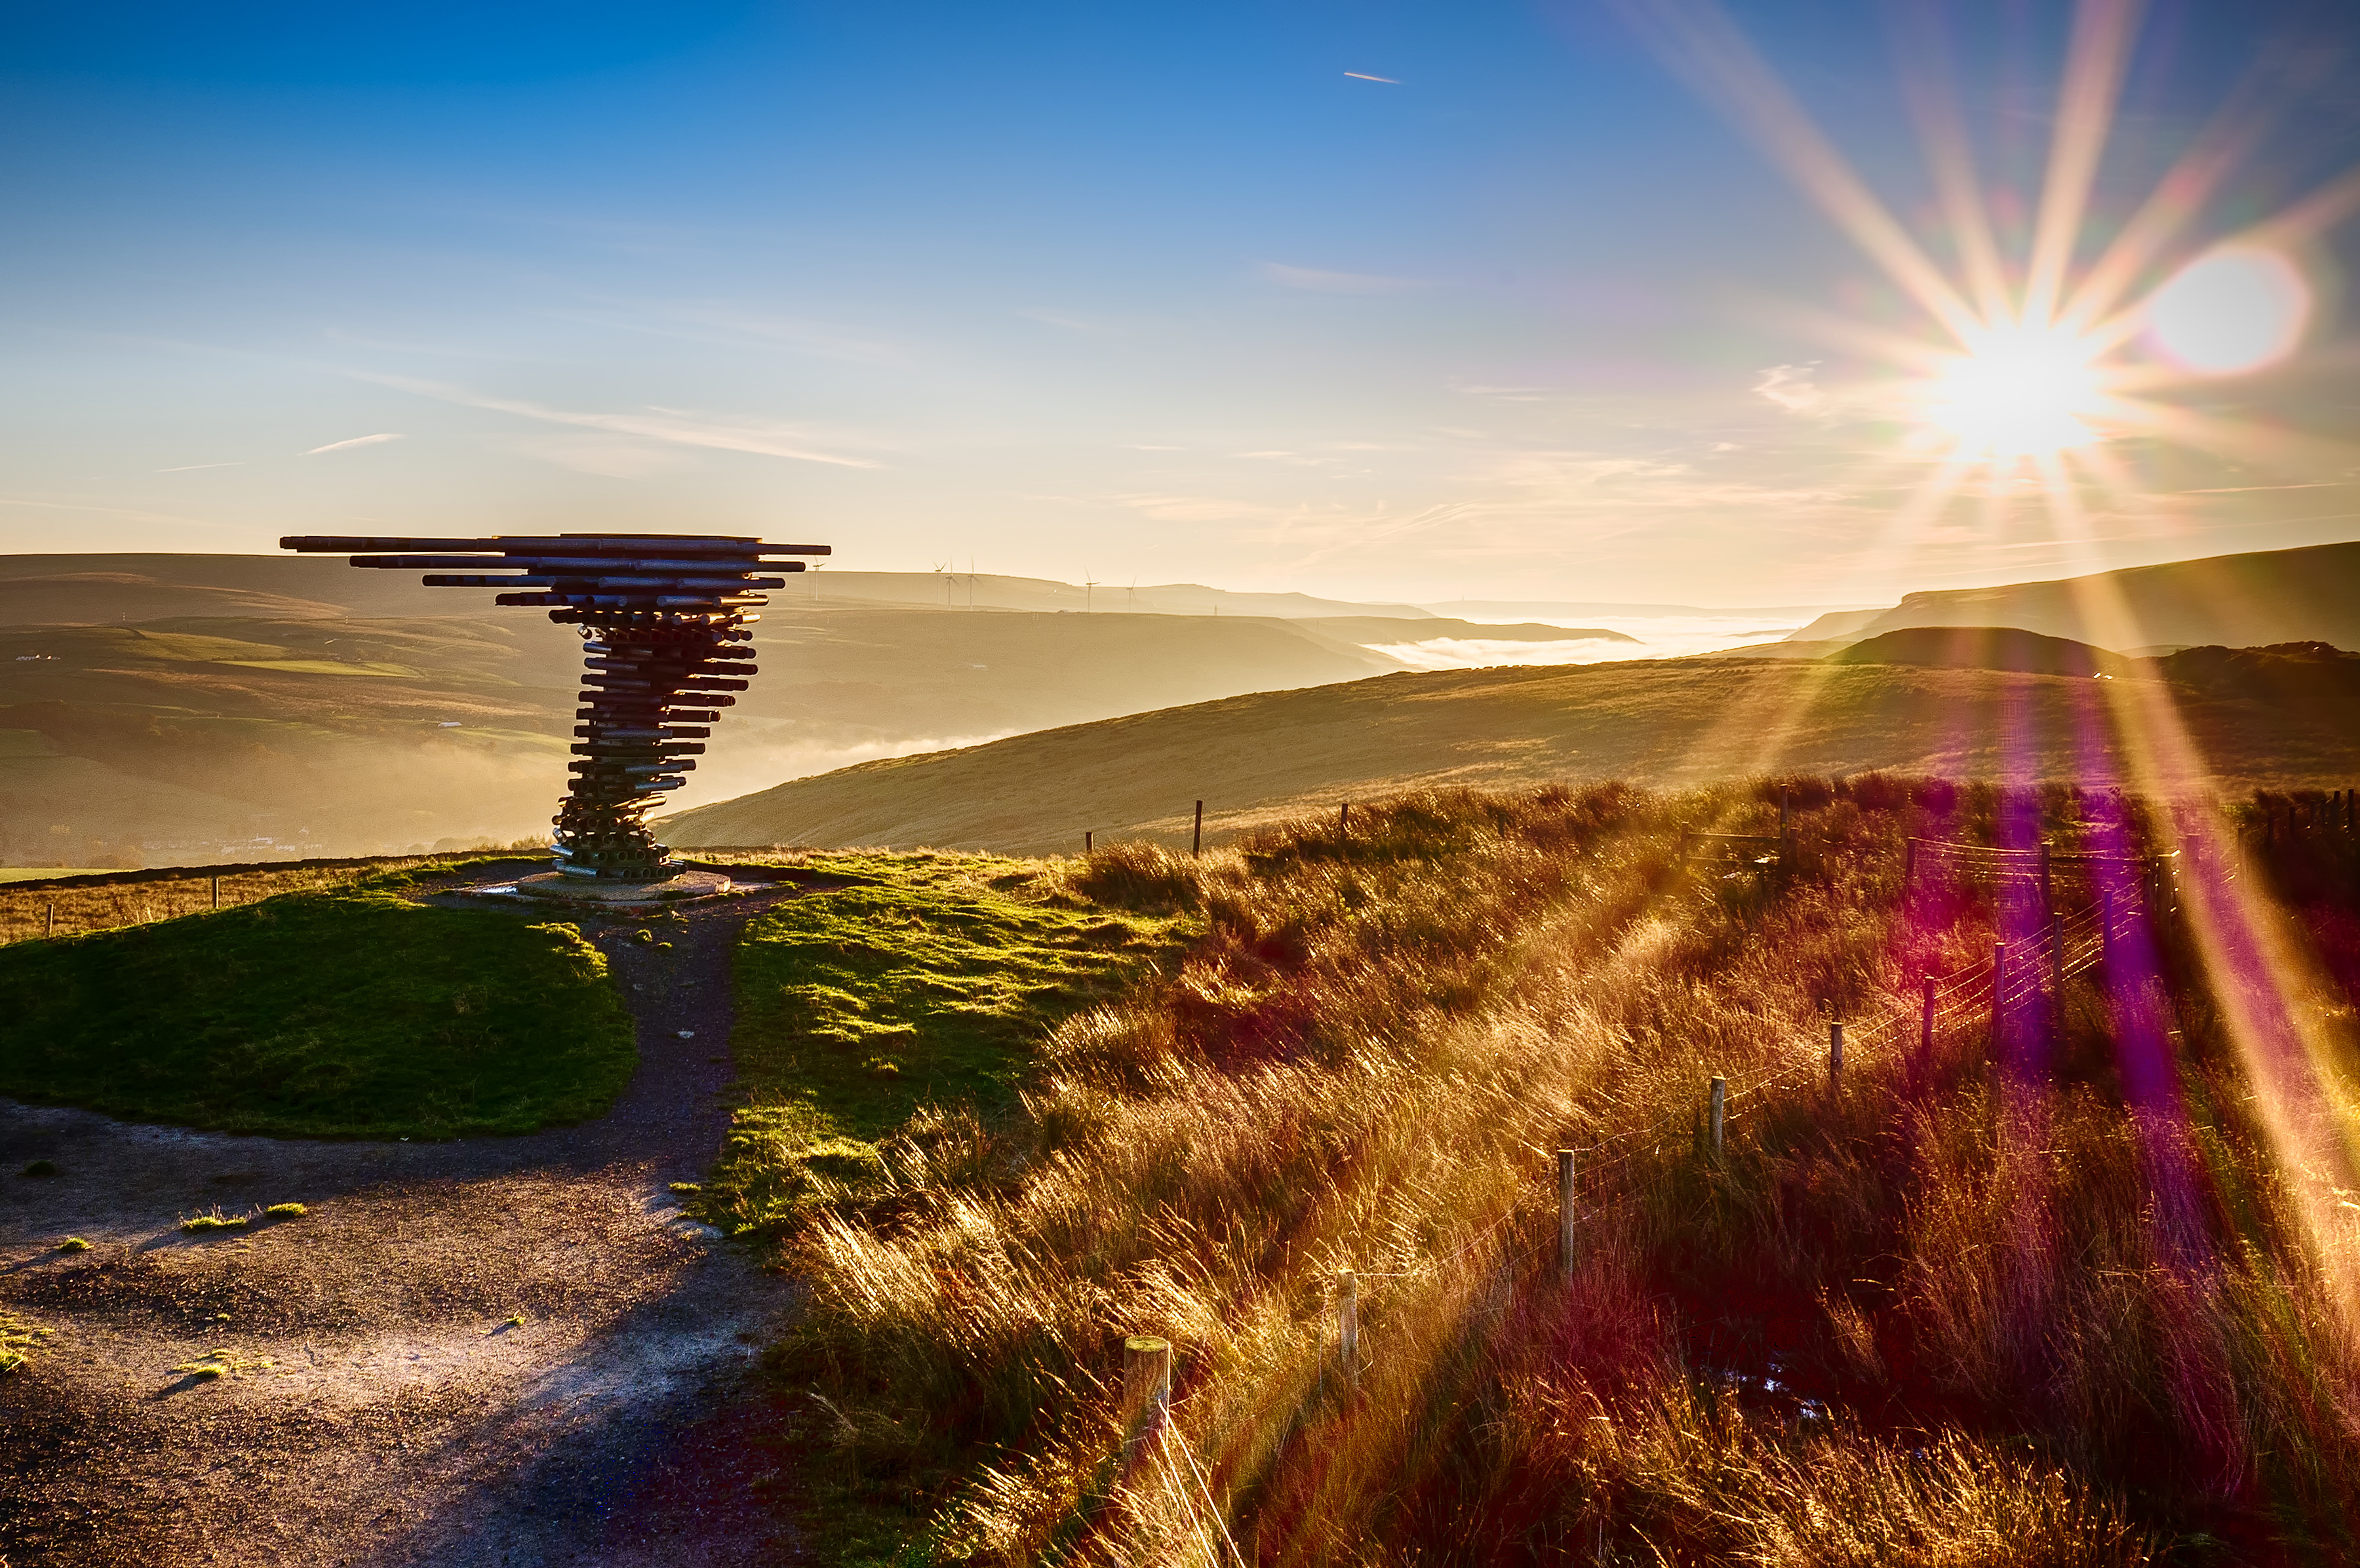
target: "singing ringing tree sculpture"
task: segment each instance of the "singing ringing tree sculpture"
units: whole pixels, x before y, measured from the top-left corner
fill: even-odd
[[[767,544],[748,537],[566,534],[558,536],[458,539],[300,536],[281,539],[280,548],[310,553],[348,553],[355,567],[422,571],[424,586],[512,589],[497,596],[499,604],[549,606],[552,621],[579,626],[586,658],[571,788],[556,819],[552,842],[559,873],[579,884],[647,884],[667,877],[669,856],[643,819],[665,791],[682,788],[720,713],[755,674],[748,613],[803,562],[764,558],[827,555],[827,546]]]

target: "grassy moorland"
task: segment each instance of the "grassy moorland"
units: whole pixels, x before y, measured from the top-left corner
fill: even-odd
[[[595,950],[569,924],[530,924],[498,912],[429,909],[402,900],[381,877],[354,889],[284,895],[231,909],[0,947],[0,992],[11,999],[0,1024],[0,1093],[30,1102],[77,1105],[125,1117],[276,1136],[442,1138],[523,1131],[599,1114],[623,1088],[637,1058],[628,1020]]]
[[[1146,911],[1104,907],[1088,898],[1092,883],[1036,864],[976,856],[832,855],[805,857],[787,872],[813,890],[757,918],[736,951],[734,1057],[746,1096],[698,1210],[735,1233],[773,1232],[819,1201],[890,1192],[973,1149],[985,1117],[1003,1114],[1014,1101],[1042,1036],[1076,1011],[1121,994],[1201,926],[1182,909],[1187,886],[1176,881],[1161,905]]]
[[[667,822],[672,843],[717,846],[801,844],[982,848],[1012,855],[1073,854],[1086,831],[1186,844],[1194,800],[1204,799],[1215,840],[1357,800],[1414,788],[1532,788],[1551,781],[1645,778],[1677,788],[1793,772],[1911,771],[1953,778],[2131,776],[2141,751],[2117,717],[2132,681],[1983,668],[1936,668],[1918,658],[1874,663],[1725,658],[1421,673],[1251,695],[1014,736],[985,746],[870,762],[685,812]],[[2155,666],[2138,684],[2170,705],[2223,785],[2338,789],[2355,781],[2350,735],[2360,718],[2359,659],[2345,657],[2285,682],[2166,679]]]
[[[386,876],[399,867],[448,866],[450,856],[383,857],[342,863],[143,871],[116,868],[0,870],[0,943],[141,924],[257,902],[289,893],[346,889]],[[543,852],[541,841],[531,840],[504,846],[486,844],[480,848],[530,855]]]
[[[1868,779],[1794,782],[1802,849],[1781,874],[1679,855],[1683,830],[1768,831],[1773,789],[1413,795],[1357,812],[1349,842],[1327,821],[1269,828],[1197,863],[1129,845],[1076,865],[1110,903],[1139,888],[1205,922],[1185,957],[1053,1028],[1015,1105],[973,1124],[959,1160],[907,1163],[890,1192],[823,1203],[787,1244],[814,1294],[779,1369],[808,1403],[819,1498],[839,1522],[838,1560],[1011,1563],[1531,1562],[2025,1564],[2349,1560],[2360,1547],[2349,1479],[2360,1459],[2359,1248],[2336,1155],[2303,1167],[2355,1127],[2355,865],[2350,838],[2315,830],[2231,878],[2289,963],[2268,976],[2214,963],[2220,932],[2125,890],[2118,935],[1994,1029],[1987,1007],[1950,1009],[1928,1053],[1908,1026],[1858,1033],[1838,1093],[1824,1075],[1825,1025],[1907,1007],[1921,975],[1973,975],[1995,934],[2039,931],[2022,887],[1931,865],[1905,890],[1902,838],[2141,849],[2158,826],[2138,801]],[[1154,1334],[1176,1346],[1173,1440],[1120,1475],[1121,1345]],[[2253,1051],[2256,998],[2273,996],[2308,1033],[2311,1090],[2287,1093],[2288,1058]],[[1559,1259],[1549,1151],[1580,1149],[1576,1250]],[[1340,1364],[1335,1293],[1340,1269],[1359,1273],[1360,1362]],[[1699,1118],[1711,1075],[1735,1085],[1725,1149],[1706,1148]]]

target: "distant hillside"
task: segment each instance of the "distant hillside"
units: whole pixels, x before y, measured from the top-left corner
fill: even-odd
[[[0,862],[104,863],[399,852],[448,841],[512,840],[542,831],[563,788],[579,670],[579,637],[529,609],[490,609],[486,593],[423,589],[415,573],[371,572],[321,559],[147,555],[0,558],[0,727],[26,737],[16,757],[0,762]],[[1258,616],[950,611],[912,604],[803,601],[787,593],[755,628],[764,671],[714,735],[689,799],[718,799],[846,763],[1257,691],[1324,684],[1400,670],[1400,662],[1303,622]],[[1355,617],[1377,631],[1418,622]]]
[[[2360,648],[2360,540],[2289,550],[2227,555],[2060,580],[1979,589],[1912,593],[1855,632],[1876,633],[1911,626],[2015,626],[2121,651],[2162,644],[2250,647],[2315,640]],[[1837,635],[1830,626],[1815,624],[1794,634],[1799,641]]]
[[[1326,637],[1361,645],[1385,645],[1439,639],[1495,640],[1542,642],[1597,640],[1636,645],[1642,640],[1618,631],[1601,628],[1569,628],[1544,623],[1478,623],[1438,616],[1406,624],[1397,619],[1362,616],[1303,618],[1294,624]]]
[[[2102,674],[2118,677],[2135,673],[2135,661],[2092,645],[2011,627],[1910,627],[1876,635],[1826,656],[1828,662],[1844,664],[1896,664],[2081,677]]]
[[[1812,642],[1838,639],[1859,635],[1889,612],[1882,608],[1833,611],[1822,615],[1790,634],[1787,641]]]
[[[1015,737],[990,745],[862,765],[686,813],[666,823],[672,843],[687,845],[781,844],[978,846],[1019,854],[1074,850],[1085,831],[1185,840],[1192,800],[1201,797],[1218,833],[1374,792],[1427,784],[1510,785],[1628,777],[1663,787],[1791,769],[1825,773],[1887,768],[1972,776],[2078,777],[2125,765],[2106,682],[2081,677],[1902,665],[1721,659],[1408,674],[1292,692],[1259,694]],[[2240,691],[2211,693],[2166,685],[2218,782],[2341,787],[2359,768],[2344,711]]]
[[[1673,615],[1735,619],[1757,616],[1782,618],[1797,615],[1815,616],[1830,610],[1827,604],[1713,607],[1688,604],[1602,601],[1459,601],[1425,604],[1417,607],[1441,616],[1528,617],[1558,620],[1589,616],[1659,616]],[[1837,613],[1861,613],[1845,609]]]
[[[369,616],[449,615],[493,607],[494,591],[424,589],[415,573],[355,570],[341,558],[126,552],[0,555],[0,625],[110,624],[191,616],[245,615],[295,620],[344,615]]]
[[[1194,583],[1169,583],[1142,586],[1100,583],[1095,585],[990,573],[859,572],[825,566],[795,583],[790,592],[817,604],[831,601],[924,605],[932,607],[1108,614],[1297,618],[1348,615],[1423,620],[1429,613],[1414,605],[1329,600],[1302,593],[1240,592]]]

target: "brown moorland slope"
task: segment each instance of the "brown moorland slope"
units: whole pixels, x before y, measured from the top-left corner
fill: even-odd
[[[1206,800],[1208,830],[1222,834],[1378,791],[1439,786],[1514,787],[1546,782],[1637,777],[1666,787],[1787,770],[1843,774],[1884,768],[1972,778],[2136,777],[2116,715],[2118,698],[2138,687],[2171,703],[2221,786],[2344,787],[2360,769],[2353,737],[2360,703],[2331,683],[2263,690],[1925,666],[1721,659],[1406,674],[1304,691],[1257,694],[1014,737],[986,746],[866,764],[682,814],[666,824],[672,842],[689,846],[798,843],[978,847],[1026,855],[1075,849],[1086,831],[1180,841],[1189,833],[1192,801]]]
[[[1899,605],[1857,626],[1830,616],[1795,634],[1799,640],[1932,626],[2013,626],[2125,651],[2161,645],[2216,644],[2235,647],[2311,640],[2360,648],[2360,540],[2280,550],[2245,552],[2045,582],[1907,594]]]

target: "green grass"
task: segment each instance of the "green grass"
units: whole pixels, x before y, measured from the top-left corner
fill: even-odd
[[[32,1352],[42,1347],[52,1334],[50,1330],[27,1324],[5,1313],[0,1313],[0,1374],[13,1372],[25,1364]]]
[[[244,1215],[225,1216],[217,1210],[209,1214],[200,1214],[182,1219],[178,1227],[184,1232],[199,1233],[246,1227],[250,1225],[250,1216]]]
[[[954,1160],[977,1155],[992,1116],[1011,1103],[1046,1030],[1076,1010],[1118,995],[1201,926],[1185,913],[1144,914],[1100,906],[1074,890],[1062,872],[1036,862],[923,853],[813,855],[792,873],[815,890],[775,908],[747,928],[735,964],[738,1018],[732,1045],[747,1102],[737,1112],[717,1168],[693,1202],[700,1214],[736,1234],[777,1227],[814,1201],[872,1196],[896,1183],[895,1160]]]
[[[596,951],[569,924],[531,924],[500,912],[422,908],[396,897],[388,877],[354,889],[284,896],[237,909],[0,948],[0,990],[11,1002],[0,1022],[0,1093],[34,1103],[74,1105],[129,1118],[277,1136],[436,1138],[521,1132],[601,1114],[627,1082],[636,1059],[629,1022]]]

